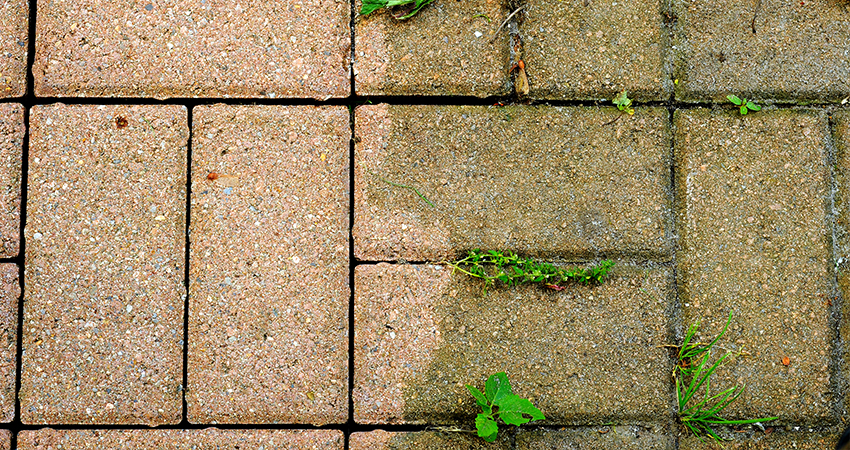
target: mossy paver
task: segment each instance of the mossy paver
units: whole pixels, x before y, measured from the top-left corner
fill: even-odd
[[[45,428],[37,430],[22,430],[18,436],[18,450],[76,449],[87,448],[110,449],[147,450],[171,449],[180,450],[255,449],[309,450],[343,450],[343,433],[335,430],[221,430],[213,428],[198,430],[60,430]]]
[[[315,98],[344,97],[349,94],[350,6],[345,2],[335,0],[239,2],[216,2],[201,0],[165,3],[148,0],[137,2],[105,2],[98,0],[60,0],[38,4],[36,50],[33,72],[36,96],[152,97],[161,99],[171,97],[306,97]]]
[[[454,95],[483,97],[510,94],[508,33],[504,27],[497,35],[497,30],[507,16],[507,11],[503,0],[474,0],[461,2],[453,1],[432,3],[412,18],[404,21],[395,20],[388,11],[382,10],[356,18],[355,33],[356,39],[354,64],[356,93],[360,95]],[[355,5],[359,12],[362,5],[358,0]]]
[[[830,450],[834,449],[840,435],[814,432],[794,431],[788,432],[774,429],[769,435],[759,432],[744,434],[743,437],[737,436],[728,436],[722,444],[724,449],[731,450],[779,450],[784,449],[807,450]],[[717,449],[718,445],[710,439],[702,440],[692,436],[683,436],[679,441],[679,450],[708,450]]]
[[[673,12],[676,19],[673,48],[676,99],[688,101],[726,101],[726,95],[733,94],[759,99],[773,99],[790,102],[813,100],[838,101],[850,95],[850,51],[850,32],[850,10],[846,2],[830,0],[761,0],[742,2],[734,0],[723,0],[707,2],[691,0],[672,0]]]
[[[184,106],[67,106],[59,104],[32,108],[27,205],[23,351],[20,398],[22,423],[112,424],[163,424],[180,422],[182,407],[182,383],[186,192],[187,112]]]
[[[457,106],[399,106],[383,105],[357,107],[355,122],[355,221],[353,231],[356,258],[363,260],[437,261],[455,256],[473,248],[507,248],[523,254],[587,257],[625,253],[662,258],[669,257],[670,191],[670,136],[667,111],[659,108],[642,108],[630,117],[612,108],[510,107]],[[433,206],[410,189],[397,184],[415,187]]]
[[[613,426],[601,426],[590,428],[575,429],[554,431],[521,431],[516,434],[516,450],[543,450],[558,449],[601,450],[617,449],[626,450],[672,450],[676,448],[674,439],[669,435],[657,430],[645,429],[640,427],[617,425]]]
[[[17,103],[0,104],[0,135],[2,139],[0,146],[0,205],[2,209],[0,216],[0,257],[16,257],[19,251],[20,231],[20,214],[23,140],[26,130],[24,122],[24,106]]]
[[[667,99],[673,89],[665,62],[667,40],[661,13],[662,2],[658,0],[635,0],[608,2],[589,0],[569,0],[558,2],[543,0],[530,0],[525,3],[525,17],[519,28],[523,41],[525,67],[529,80],[531,98],[554,99],[611,99],[622,89],[628,89],[630,98],[643,101]]]
[[[516,394],[529,399],[546,415],[548,423],[573,424],[604,420],[656,420],[669,412],[671,402],[670,361],[667,351],[659,346],[666,343],[673,281],[670,270],[616,266],[610,279],[600,286],[571,285],[561,293],[535,286],[509,288],[492,286],[485,294],[483,285],[441,266],[379,264],[358,266],[355,271],[354,420],[365,423],[473,423],[476,404],[463,385],[470,384],[482,388],[489,375],[505,370]]]
[[[713,378],[712,387],[718,391],[736,385],[748,385],[743,395],[724,412],[728,418],[752,418],[778,415],[783,422],[799,424],[829,420],[833,401],[830,362],[835,334],[830,325],[831,295],[835,292],[830,258],[831,242],[827,216],[830,171],[827,165],[828,122],[824,112],[797,110],[767,111],[743,117],[734,112],[699,109],[677,112],[674,119],[679,238],[678,271],[685,325],[702,320],[701,336],[705,338],[719,334],[731,309],[733,322],[718,345],[729,350],[743,349],[748,354],[724,365]]]
[[[495,443],[488,443],[472,433],[454,432],[437,432],[433,431],[415,432],[389,432],[380,430],[353,433],[350,438],[350,450],[441,450],[445,449],[468,450],[507,449],[511,448],[509,434],[501,431]]]
[[[23,96],[26,92],[27,54],[28,50],[28,36],[29,2],[25,0],[12,0],[0,3],[0,45],[0,98],[17,97]]]
[[[345,423],[348,412],[348,207],[350,125],[348,111],[343,106],[329,107],[234,106],[212,105],[193,109],[192,213],[191,217],[189,375],[187,399],[191,423]]]
[[[0,264],[0,329],[4,330],[0,339],[0,422],[10,422],[14,419],[15,401],[15,387],[17,352],[16,334],[18,327],[18,309],[20,294],[20,288],[18,276],[19,270],[16,264]],[[0,441],[4,440],[0,436]]]

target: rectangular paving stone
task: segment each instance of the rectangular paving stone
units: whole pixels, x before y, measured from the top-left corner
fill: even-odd
[[[824,112],[800,110],[765,111],[744,117],[735,112],[699,109],[677,112],[674,119],[679,238],[678,276],[685,326],[701,320],[701,340],[719,334],[731,309],[733,322],[718,346],[728,350],[742,349],[749,354],[726,363],[712,378],[712,388],[717,391],[746,384],[744,395],[726,409],[724,417],[740,419],[779,416],[783,422],[797,424],[829,420],[834,399],[829,392],[834,386],[830,370],[834,335],[830,325],[830,296],[834,291],[831,269],[831,231],[827,220],[830,170],[826,163],[828,124]]]
[[[31,127],[27,205],[23,349],[20,401],[23,424],[172,424],[181,421],[182,391],[186,180],[187,112],[184,106],[70,106],[59,104],[33,107],[29,122]]]
[[[508,35],[504,28],[496,34],[509,12],[503,0],[471,0],[462,2],[435,2],[427,6],[412,18],[402,21],[394,19],[389,11],[380,10],[366,16],[358,16],[355,20],[355,87],[358,95],[456,95],[482,97],[508,94],[512,92],[508,70],[510,62]],[[355,1],[356,11],[361,11],[361,1]]]
[[[18,309],[20,294],[21,294],[18,275],[19,271],[18,266],[14,264],[0,264],[0,327],[3,331],[0,341],[0,422],[12,422],[14,418],[15,402],[15,386],[17,354]],[[0,441],[4,440],[0,435]]]
[[[60,430],[45,428],[37,430],[22,430],[18,435],[18,450],[74,449],[91,448],[141,450],[168,449],[183,450],[256,449],[313,450],[343,450],[343,433],[337,430],[222,430],[211,428],[195,430]]]
[[[516,450],[578,449],[583,450],[607,450],[611,449],[632,450],[672,450],[676,448],[674,439],[659,430],[651,430],[633,426],[616,425],[554,431],[550,430],[530,431],[521,430],[517,433],[516,442]]]
[[[20,213],[23,141],[26,131],[26,127],[24,123],[24,106],[17,103],[0,104],[0,134],[3,138],[0,147],[0,205],[3,211],[0,215],[0,257],[14,257],[18,255],[20,236]]]
[[[495,442],[489,443],[471,433],[426,431],[420,432],[388,432],[381,429],[369,432],[351,433],[349,450],[441,450],[446,449],[469,450],[499,449],[506,450],[512,448],[510,444],[510,432],[501,430]]]
[[[20,97],[26,94],[26,87],[28,40],[29,2],[25,0],[9,0],[0,5],[0,57],[0,94],[0,98]]]
[[[0,430],[0,450],[9,450],[11,447],[11,432],[8,430]]]
[[[829,0],[802,0],[798,1],[766,0],[748,1],[724,0],[707,2],[691,0],[672,0],[672,6],[675,19],[673,47],[675,94],[677,99],[688,101],[711,100],[728,104],[726,96],[730,94],[763,100],[771,99],[788,102],[811,100],[838,101],[850,95],[850,50],[849,15],[846,3]]]
[[[543,424],[581,424],[591,421],[655,420],[668,414],[671,402],[670,377],[671,364],[666,350],[657,346],[667,343],[673,279],[670,269],[643,269],[619,265],[611,272],[612,277],[601,286],[571,285],[561,293],[535,286],[485,288],[482,284],[441,266],[379,264],[358,266],[355,271],[354,420],[360,423],[474,423],[475,402],[463,385],[470,384],[482,389],[488,376],[506,370],[515,393],[532,401],[548,418]]]
[[[599,108],[444,106],[381,105],[356,108],[355,220],[353,231],[356,257],[361,260],[382,260],[437,261],[455,256],[472,248],[508,248],[527,255],[568,255],[579,258],[626,253],[666,259],[671,251],[667,237],[670,221],[670,136],[667,110],[659,108],[641,108],[632,116],[624,117],[614,108]]]
[[[729,450],[778,450],[785,449],[808,450],[833,450],[841,435],[825,433],[795,431],[791,432],[775,431],[766,435],[758,431],[741,437],[727,433],[722,436],[728,440],[724,440],[722,444],[723,448]],[[679,440],[679,450],[706,450],[717,449],[718,445],[710,439],[701,440],[692,436],[685,436]]]
[[[90,96],[107,97],[151,97],[161,99],[172,97],[308,97],[322,99],[347,96],[350,92],[350,11],[348,3],[337,0],[278,0],[258,2],[213,2],[202,0],[163,3],[150,0],[128,3],[87,0],[76,1],[60,0],[40,4],[37,17],[36,55],[33,70],[36,95],[64,97]]]
[[[194,423],[344,423],[348,415],[348,370],[349,250],[348,232],[350,119],[345,107],[271,106],[238,106],[214,105],[194,108],[193,119],[192,203],[191,222],[189,356],[187,401],[189,420]]]
[[[525,4],[525,17],[518,27],[523,40],[525,70],[528,76],[531,98],[554,99],[611,99],[622,89],[627,89],[630,98],[643,101],[667,99],[673,89],[665,61],[668,43],[661,13],[662,4],[661,0],[643,0],[612,2],[573,0],[555,2],[543,0],[528,0]]]
[[[835,176],[835,191],[833,195],[834,207],[836,212],[835,221],[835,260],[839,289],[843,297],[841,305],[842,317],[850,317],[850,270],[850,205],[848,201],[850,197],[850,113],[844,112],[835,112],[832,117],[832,130],[836,153]],[[850,336],[850,321],[841,320],[839,330],[846,349],[847,336]],[[840,369],[844,377],[850,376],[850,361],[845,357],[840,360]],[[835,301],[840,300],[836,295]]]

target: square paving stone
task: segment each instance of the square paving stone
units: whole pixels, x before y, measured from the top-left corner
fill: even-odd
[[[655,420],[669,413],[671,401],[670,373],[671,363],[666,350],[657,346],[667,343],[673,279],[670,269],[644,269],[617,265],[608,280],[600,286],[569,285],[565,291],[557,292],[536,286],[484,288],[482,284],[442,266],[393,264],[360,265],[355,270],[354,420],[361,423],[473,423],[476,406],[464,384],[482,389],[488,376],[505,370],[515,393],[532,401],[545,415],[549,424],[581,424],[590,421]]]
[[[685,327],[701,320],[701,341],[718,335],[732,310],[732,323],[718,346],[729,351],[744,350],[748,354],[724,364],[712,378],[712,388],[718,392],[735,385],[747,387],[742,396],[725,410],[725,417],[741,419],[777,416],[784,422],[799,424],[828,420],[834,399],[829,392],[834,385],[830,369],[835,335],[830,325],[830,295],[835,291],[831,267],[831,229],[828,225],[829,168],[827,164],[828,123],[824,112],[793,110],[766,111],[751,115],[697,109],[677,112],[674,119],[679,237],[678,272]]]
[[[105,2],[98,0],[59,0],[41,3],[38,8],[35,64],[33,68],[36,96],[152,97],[160,99],[172,97],[308,97],[322,99],[347,96],[350,92],[350,5],[340,0],[274,0],[259,2],[229,2],[198,0],[158,2],[153,0],[134,2]]]
[[[592,428],[575,429],[559,431],[519,431],[516,438],[516,450],[547,450],[554,449],[587,450],[608,450],[612,449],[627,450],[672,450],[676,448],[675,442],[673,438],[656,430],[649,430],[638,427],[617,425],[617,426],[603,426]]]
[[[529,79],[530,97],[549,99],[611,99],[622,89],[627,89],[630,98],[643,101],[667,99],[672,89],[672,85],[665,62],[667,39],[661,14],[662,2],[658,0],[632,0],[609,2],[593,0],[569,0],[556,2],[543,0],[530,0],[525,3],[525,18],[519,26],[523,41],[525,69]]]
[[[471,0],[462,2],[452,1],[431,3],[409,20],[395,20],[387,10],[380,10],[366,16],[357,16],[355,23],[355,86],[358,95],[454,95],[483,97],[509,94],[511,90],[509,72],[509,45],[506,27],[496,34],[508,13],[503,0]],[[355,5],[360,12],[361,2],[357,1]]]
[[[846,2],[831,0],[759,0],[751,1],[721,0],[715,1],[673,0],[674,32],[673,54],[676,98],[687,101],[711,100],[726,103],[726,95],[732,94],[758,99],[792,102],[808,100],[837,101],[850,95],[850,20],[850,9]]]
[[[0,147],[0,188],[0,203],[3,212],[0,216],[0,257],[14,257],[18,255],[20,236],[20,212],[23,142],[26,129],[24,122],[24,106],[16,103],[0,104],[0,134],[3,138]]]
[[[87,448],[140,450],[166,449],[185,450],[259,449],[310,450],[343,450],[343,433],[336,430],[220,430],[213,428],[198,430],[59,430],[44,428],[37,430],[22,430],[18,435],[18,450],[78,449]]]
[[[182,390],[186,189],[187,112],[184,106],[68,106],[59,104],[32,108],[27,208],[23,348],[20,398],[22,423],[101,424],[157,424],[179,423],[182,411]]]
[[[0,98],[21,97],[26,93],[27,57],[28,48],[29,4],[28,0],[10,0],[0,4],[0,52]]]
[[[348,414],[348,364],[349,250],[348,232],[350,119],[345,107],[226,106],[216,105],[194,108],[193,135],[188,393],[189,420],[194,423],[344,423]]]
[[[505,450],[512,448],[510,444],[510,433],[501,429],[497,439],[494,443],[488,443],[475,435],[469,433],[425,431],[421,432],[388,432],[381,430],[376,431],[352,433],[350,440],[350,450],[441,450],[445,449],[472,450],[500,449]]]
[[[767,435],[756,430],[755,433],[743,438],[738,436],[732,436],[728,433],[722,436],[728,440],[722,442],[723,449],[732,450],[782,450],[786,449],[805,450],[830,450],[834,449],[840,435],[824,433],[789,432],[775,431]],[[693,436],[684,436],[679,441],[679,450],[708,450],[717,449],[718,445],[709,438],[705,437],[703,441]]]
[[[14,419],[15,401],[15,387],[17,352],[18,308],[21,291],[18,278],[19,270],[18,266],[14,264],[0,264],[0,330],[4,330],[0,340],[0,422],[10,422]]]
[[[670,195],[670,134],[666,109],[641,107],[633,116],[625,116],[614,108],[438,106],[401,106],[381,104],[356,109],[355,220],[353,231],[356,257],[362,260],[440,261],[473,248],[506,248],[528,255],[568,255],[579,258],[626,253],[659,258],[669,257]]]

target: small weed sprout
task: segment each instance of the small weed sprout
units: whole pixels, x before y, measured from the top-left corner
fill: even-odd
[[[415,15],[423,8],[435,0],[364,0],[362,6],[360,13],[362,15],[366,15],[382,8],[394,8],[393,17],[400,20],[405,20]]]
[[[485,392],[483,393],[476,388],[467,384],[466,388],[475,399],[482,412],[477,414],[475,422],[479,437],[483,438],[487,442],[492,442],[496,440],[498,431],[498,420],[501,419],[505,424],[518,426],[534,420],[542,420],[546,418],[540,410],[533,405],[530,401],[512,393],[512,389],[505,372],[499,372],[489,377],[485,385]]]
[[[628,98],[626,89],[623,89],[618,95],[614,97],[613,102],[618,108],[621,111],[625,112],[630,115],[634,115],[634,110],[631,106],[632,104],[632,100]]]
[[[738,425],[759,423],[777,419],[777,417],[768,417],[756,419],[726,420],[718,415],[741,395],[745,387],[734,386],[714,395],[710,394],[710,377],[728,358],[740,355],[730,351],[725,353],[713,363],[710,362],[711,350],[726,331],[732,319],[731,310],[726,323],[721,333],[708,344],[692,342],[699,326],[699,321],[689,327],[683,342],[678,348],[677,361],[672,374],[675,384],[679,418],[683,425],[702,441],[702,434],[710,435],[717,443],[722,440],[711,427],[715,425]],[[703,395],[697,395],[701,389],[705,389]]]
[[[742,99],[734,95],[728,95],[727,98],[728,100],[740,108],[740,114],[744,115],[748,114],[748,111],[760,111],[761,107],[752,101],[747,99],[746,98]]]

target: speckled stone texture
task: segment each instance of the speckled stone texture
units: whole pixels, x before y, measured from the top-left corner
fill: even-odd
[[[507,288],[495,286],[484,292],[484,285],[440,266],[379,264],[357,266],[355,273],[355,367],[353,397],[355,421],[362,423],[391,423],[468,424],[474,420],[475,402],[463,385],[472,384],[482,389],[488,375],[505,370],[516,394],[530,399],[548,418],[544,423],[569,424],[603,421],[655,420],[668,414],[672,399],[670,381],[671,362],[666,350],[657,346],[667,343],[673,277],[668,269],[642,269],[618,264],[611,273],[612,277],[601,286],[571,285],[561,293],[535,286]]]
[[[432,431],[416,432],[388,432],[381,430],[376,431],[352,433],[350,440],[350,450],[441,450],[445,449],[466,450],[507,450],[512,448],[508,432],[500,431],[496,441],[490,444],[473,434],[454,432],[436,432]]]
[[[172,424],[181,421],[182,385],[186,182],[187,110],[182,106],[68,106],[59,104],[34,107],[30,118],[31,132],[27,205],[23,353],[20,397],[22,422],[30,424],[56,423],[79,424]]]
[[[833,139],[836,150],[836,162],[834,174],[835,178],[834,207],[836,212],[835,221],[835,257],[838,283],[843,299],[841,305],[842,317],[850,317],[850,261],[850,202],[850,148],[850,112],[836,112],[832,117],[833,129]],[[850,333],[850,320],[841,320],[839,328],[845,350],[840,365],[845,379],[850,379],[850,360],[847,351]]]
[[[0,430],[0,450],[9,450],[11,446],[11,434],[9,430]]]
[[[611,2],[594,0],[530,0],[525,3],[525,19],[520,24],[519,30],[524,42],[524,61],[530,87],[530,97],[548,99],[611,99],[625,87],[630,98],[642,101],[666,99],[672,90],[672,84],[665,63],[667,40],[662,19],[660,0],[623,0]]]
[[[11,0],[0,3],[0,98],[21,97],[26,93],[26,81],[28,38],[29,2],[25,0]]]
[[[625,253],[667,259],[671,250],[667,235],[670,224],[670,136],[667,111],[659,108],[641,108],[632,116],[623,116],[614,108],[591,108],[447,106],[397,106],[381,104],[356,109],[355,220],[353,231],[356,258],[363,260],[441,261],[474,248],[506,248],[531,256],[567,255],[582,258]],[[414,187],[432,203],[433,207],[411,190],[391,183]]]
[[[355,23],[356,49],[354,68],[356,92],[360,95],[456,95],[481,97],[510,94],[508,33],[504,27],[497,35],[497,30],[508,14],[503,1],[499,0],[438,1],[430,4],[413,17],[404,21],[395,20],[387,10],[380,10],[366,16],[358,16]],[[357,0],[355,6],[360,12],[361,2]]]
[[[840,100],[850,95],[850,51],[850,8],[846,1],[826,0],[758,0],[752,1],[720,0],[716,1],[672,0],[673,12],[675,18],[673,50],[676,99],[688,101],[704,101],[708,99],[725,103],[728,93],[760,99],[770,99],[793,102],[807,100]]]
[[[17,354],[18,304],[21,292],[18,278],[19,270],[16,264],[0,264],[0,328],[3,332],[0,336],[0,422],[10,422],[14,419],[15,399],[15,385]]]
[[[827,118],[823,112],[800,110],[767,111],[742,117],[735,112],[697,109],[677,112],[674,119],[679,234],[678,276],[685,326],[701,320],[701,340],[718,334],[732,309],[732,323],[718,346],[731,351],[742,349],[749,354],[725,364],[712,378],[712,388],[718,392],[731,386],[747,384],[742,397],[726,409],[724,418],[780,417],[782,422],[795,424],[814,423],[830,420],[833,402],[830,358],[835,335],[830,326],[831,295],[835,292],[830,259],[831,234],[826,211],[830,191],[826,149],[828,134]],[[786,356],[791,364],[781,363]]]
[[[57,430],[46,428],[38,430],[22,430],[18,436],[18,450],[49,450],[90,448],[105,449],[150,450],[168,449],[181,450],[261,449],[304,450],[343,450],[343,433],[336,430],[220,430],[213,428],[198,430]]]
[[[674,439],[669,435],[664,434],[662,430],[650,430],[639,427],[616,425],[554,431],[518,431],[516,438],[516,450],[549,450],[553,449],[586,450],[674,450],[676,447]]]
[[[23,141],[26,130],[24,122],[24,107],[17,103],[0,104],[0,135],[2,139],[0,146],[0,205],[2,209],[0,216],[0,257],[14,257],[18,255],[20,236],[20,212]]]
[[[188,408],[191,423],[345,423],[348,413],[348,266],[349,144],[351,136],[348,111],[343,106],[329,107],[234,106],[218,105],[194,108],[193,131],[189,355]]]
[[[272,0],[260,2],[235,2],[219,0],[108,2],[97,0],[57,0],[38,4],[35,64],[33,68],[36,96],[117,96],[165,98],[172,97],[309,97],[321,99],[347,96],[349,92],[350,5],[342,0]]]
[[[723,449],[730,450],[783,450],[787,449],[802,450],[833,450],[841,434],[832,434],[797,431],[790,432],[776,431],[768,435],[758,432],[742,436],[732,436],[731,433],[722,435],[727,439],[733,439],[722,441]],[[717,444],[709,440],[701,441],[697,438],[690,436],[683,436],[679,441],[678,450],[710,450],[718,448]]]

